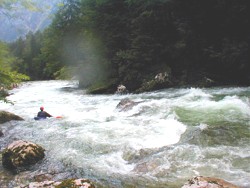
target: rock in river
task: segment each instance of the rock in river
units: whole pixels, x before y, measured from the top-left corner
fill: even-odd
[[[208,177],[198,176],[193,178],[188,180],[188,182],[181,188],[239,188],[237,186],[218,178]]]
[[[28,185],[24,186],[20,186],[16,188],[19,188],[53,188],[95,188],[94,184],[87,179],[68,179],[61,182],[48,181],[40,182],[33,182]]]
[[[34,164],[40,160],[44,158],[45,154],[45,152],[44,154],[45,149],[38,145],[31,142],[20,140],[16,141],[15,141],[9,145],[8,146],[2,153],[2,162],[4,167],[11,170],[16,169],[19,167],[25,167]]]
[[[9,121],[14,120],[20,120],[18,121],[24,120],[24,119],[12,113],[4,111],[0,111],[0,124],[2,124]]]

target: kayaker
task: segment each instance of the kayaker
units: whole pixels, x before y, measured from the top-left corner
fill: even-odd
[[[44,107],[40,107],[40,110],[37,115],[38,118],[43,118],[52,117],[52,115],[51,115],[45,111],[44,112]]]

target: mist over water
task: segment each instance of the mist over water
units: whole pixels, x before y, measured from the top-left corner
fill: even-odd
[[[110,68],[110,66],[104,55],[105,48],[102,43],[99,36],[93,33],[87,31],[83,34],[75,33],[71,33],[65,36],[62,43],[62,54],[61,54],[64,64],[72,68],[68,69],[70,76],[74,78],[79,81],[80,88],[85,88],[91,85],[99,83],[106,79]]]
[[[13,121],[0,126],[5,136],[0,138],[0,149],[2,150],[15,139],[27,140],[42,145],[46,150],[46,158],[41,162],[27,171],[31,175],[42,173],[58,173],[54,180],[71,177],[85,177],[104,187],[180,187],[191,177],[198,175],[222,178],[241,187],[250,187],[250,106],[250,88],[220,88],[202,89],[198,88],[176,89],[170,89],[134,95],[87,95],[84,90],[77,89],[77,81],[44,81],[42,82],[29,82],[14,90],[9,98],[15,105],[1,103],[1,109],[14,113],[24,118],[24,122],[17,122]],[[11,175],[0,166],[0,174],[10,178],[1,181],[5,186],[10,187],[24,181],[21,175]],[[44,121],[38,121],[32,120],[39,110],[39,106],[44,106],[46,111],[55,116],[63,116],[62,119],[51,118]],[[124,98],[128,98],[136,102],[142,102],[130,110],[125,112],[116,108],[117,104]]]

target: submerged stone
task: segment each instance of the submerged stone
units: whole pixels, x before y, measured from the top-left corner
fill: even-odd
[[[38,182],[32,182],[29,184],[24,186],[20,186],[16,188],[95,188],[94,184],[89,180],[87,179],[67,179],[61,182],[50,181]]]
[[[208,177],[198,176],[188,180],[188,182],[181,188],[239,188],[239,187],[223,180],[218,178]]]
[[[121,111],[127,111],[132,109],[132,108],[142,102],[135,102],[127,98],[123,99],[118,103],[119,104],[115,107]]]
[[[5,168],[13,170],[13,169],[17,169],[19,167],[23,167],[28,166],[34,164],[40,160],[44,158],[45,154],[44,152],[45,150],[40,146],[31,142],[20,140],[18,140],[9,145],[3,152],[2,155],[2,163]]]
[[[55,187],[56,188],[74,187],[77,188],[94,188],[96,187],[92,184],[94,183],[89,182],[91,181],[87,179],[67,179],[69,180],[65,180]]]

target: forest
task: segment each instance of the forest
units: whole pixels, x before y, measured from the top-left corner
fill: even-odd
[[[140,92],[171,87],[206,87],[227,85],[250,86],[250,53],[249,49],[250,37],[250,17],[249,2],[245,0],[135,0],[64,0],[58,11],[55,15],[52,23],[46,30],[33,33],[28,33],[25,38],[20,38],[16,41],[11,43],[0,43],[0,81],[2,85],[29,79],[31,80],[68,79],[74,78],[79,80],[79,87],[84,87],[95,93],[113,93],[119,84],[125,85],[130,92]],[[155,75],[162,72],[167,74],[167,80],[159,83],[154,81]]]

